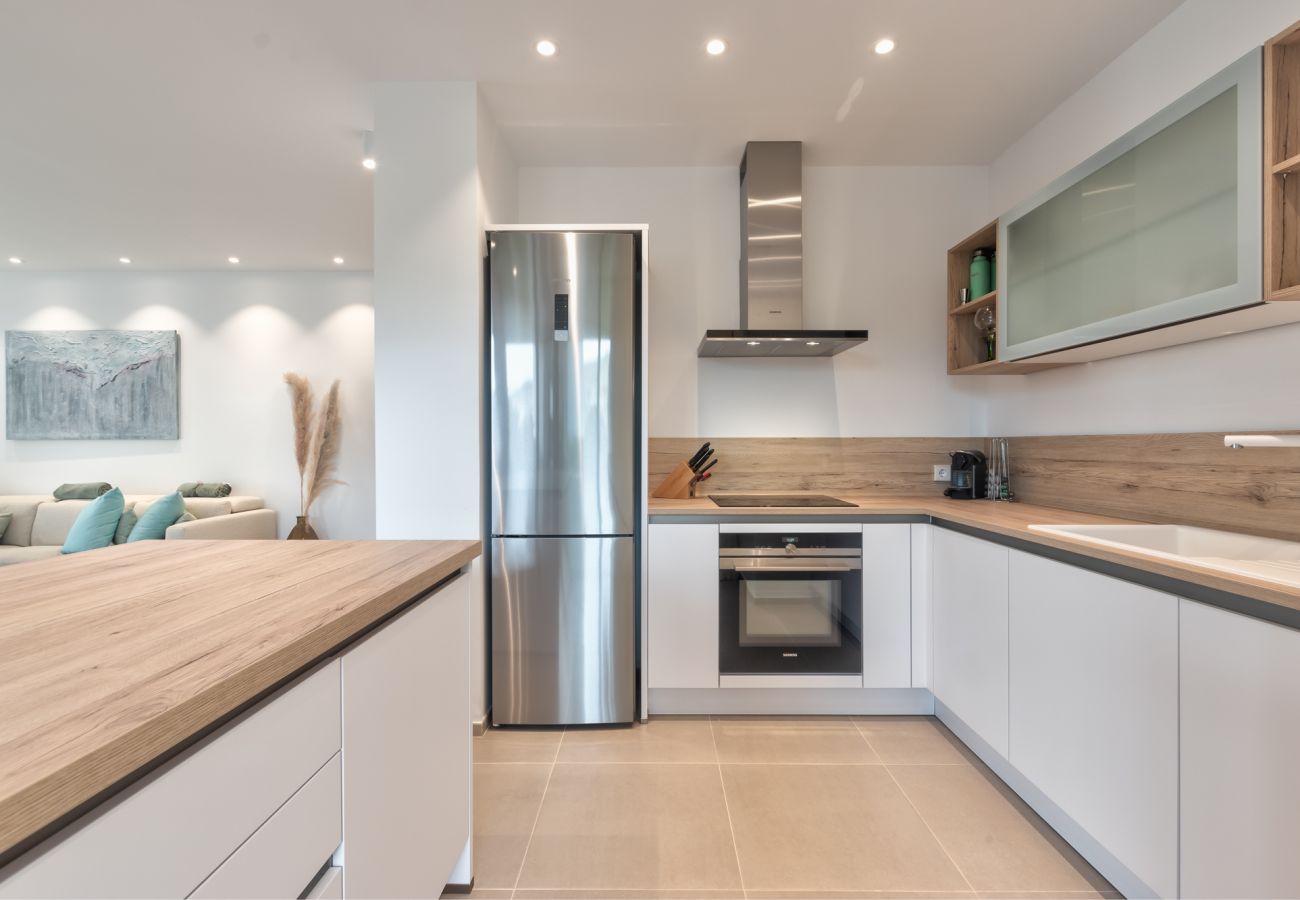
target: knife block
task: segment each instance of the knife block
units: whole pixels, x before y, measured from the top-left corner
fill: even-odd
[[[691,487],[695,474],[685,461],[678,463],[672,471],[651,493],[652,497],[663,499],[685,499],[692,496]]]

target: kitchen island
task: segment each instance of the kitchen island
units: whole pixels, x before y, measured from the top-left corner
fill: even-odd
[[[374,825],[341,817],[345,797],[364,816],[369,801],[391,794],[427,795],[419,783],[393,783],[405,777],[452,796],[444,838],[459,838],[453,852],[433,850],[419,864],[445,883],[453,865],[467,869],[469,783],[468,584],[462,573],[479,551],[477,541],[309,542],[219,542],[133,543],[8,569],[0,579],[0,862],[0,895],[136,894],[142,896],[188,894],[229,864],[290,856],[268,835],[259,856],[255,837],[270,828],[314,783],[311,822],[333,818],[357,865],[351,897],[402,892],[390,877],[394,859],[368,858]],[[209,893],[269,893],[275,879],[258,885],[258,865],[244,866],[245,882],[219,877]],[[306,881],[285,887],[299,893],[334,852],[337,842],[313,864]],[[400,772],[401,764],[423,754],[426,772]],[[106,864],[97,875],[73,876],[73,869]],[[152,834],[177,846],[149,846]],[[428,697],[420,709],[393,708]],[[290,827],[289,844],[302,836]]]

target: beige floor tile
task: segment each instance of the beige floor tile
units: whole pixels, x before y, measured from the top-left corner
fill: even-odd
[[[551,768],[550,764],[516,764],[512,765],[475,765],[474,770],[474,861],[476,889],[514,889]]]
[[[580,890],[566,889],[568,890],[519,890],[513,896],[519,900],[743,900],[745,893],[740,890],[720,891],[708,890]]]
[[[842,765],[724,765],[723,771],[728,803],[747,891],[966,891],[971,890],[883,766]]]
[[[566,732],[558,760],[562,763],[597,762],[608,763],[717,763],[710,721],[706,718],[655,717],[645,723],[637,723],[631,726],[571,729]]]
[[[880,760],[849,717],[727,717],[714,719],[712,725],[720,762],[724,764],[877,764]]]
[[[979,895],[972,891],[773,891],[751,891],[746,892],[749,900],[977,900]]]
[[[444,892],[441,896],[441,900],[510,900],[513,892],[509,889],[481,889],[477,887],[469,893]]]
[[[990,773],[977,766],[895,766],[889,770],[976,891],[1045,891],[1050,892],[1110,890],[1111,886],[1033,812]]]
[[[507,727],[503,728],[490,728],[486,734],[473,739],[474,763],[552,762],[564,733],[564,728],[528,728]]]
[[[1122,896],[1116,892],[1088,891],[1055,891],[1051,892],[1033,891],[1003,891],[981,892],[977,895],[982,900],[1102,900],[1122,900]]]
[[[734,890],[741,887],[717,765],[683,764],[590,764],[555,766],[518,886],[527,889],[614,891],[628,889],[679,890]]]
[[[967,749],[936,718],[916,716],[874,716],[856,718],[855,722],[869,744],[882,761],[887,764],[968,764],[971,758]]]

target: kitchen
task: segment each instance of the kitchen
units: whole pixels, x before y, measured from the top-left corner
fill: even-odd
[[[37,181],[62,223],[42,244],[11,221],[5,328],[169,327],[191,348],[274,378],[290,364],[348,373],[339,501],[320,510],[320,546],[109,548],[0,572],[0,593],[26,600],[0,620],[15,660],[0,690],[21,713],[0,736],[0,751],[62,741],[57,761],[0,778],[0,895],[634,897],[1066,896],[1300,897],[1295,777],[1300,609],[1300,442],[1293,412],[1296,357],[1296,10],[1281,0],[1106,1],[1083,9],[1001,0],[974,19],[953,0],[791,3],[513,6],[509,18],[448,1],[418,9],[330,0],[320,22],[297,0],[239,5],[179,71],[214,90],[211,121],[239,128],[241,104],[297,126],[227,150],[230,179],[182,152],[177,171],[206,173],[216,191],[247,191],[242,212],[208,196],[194,216],[232,227],[186,238],[223,266],[189,262],[144,222],[122,229],[136,273],[100,271],[86,235],[106,246],[100,194],[55,202],[53,174],[86,162],[48,130],[91,114],[72,97],[23,144],[57,154]],[[194,433],[175,447],[4,444],[0,494],[45,494],[51,466],[200,467],[222,454],[253,480],[280,463],[253,437],[196,452]],[[255,435],[265,414],[240,416],[236,384],[212,365],[186,374],[185,426]],[[31,43],[113,68],[152,31],[124,7],[140,32],[100,42],[67,21],[30,14]],[[175,221],[175,188],[121,156],[109,164],[159,221]],[[152,10],[196,49],[202,15]],[[158,866],[140,853],[147,841],[172,842],[184,865]],[[333,233],[282,237],[307,218]],[[189,581],[208,566],[231,591]],[[65,654],[41,658],[74,619]],[[307,135],[333,156],[317,171]],[[96,641],[131,621],[129,641]],[[99,717],[97,691],[119,698]]]

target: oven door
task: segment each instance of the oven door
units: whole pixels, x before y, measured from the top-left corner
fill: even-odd
[[[719,656],[720,674],[862,674],[862,587],[860,558],[809,558],[720,559],[719,586]]]

